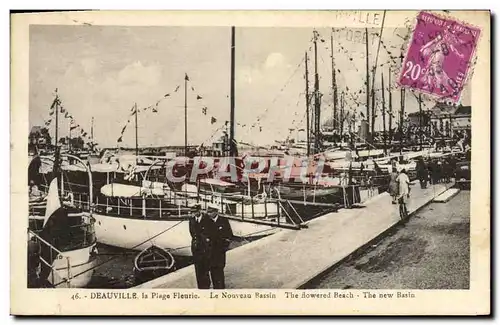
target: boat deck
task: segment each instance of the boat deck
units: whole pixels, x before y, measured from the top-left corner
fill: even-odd
[[[227,264],[225,270],[227,289],[274,288],[300,288],[397,224],[400,220],[397,205],[391,204],[391,199],[387,192],[369,199],[362,207],[351,209],[342,209],[335,213],[331,213],[312,220],[308,222],[308,228],[300,230],[291,230],[283,229],[272,235],[227,252]],[[196,283],[194,267],[190,266],[143,284],[136,288],[196,288]],[[408,206],[410,214],[423,207],[449,188],[452,183],[432,185],[426,189],[422,189],[417,185],[412,186],[411,195]]]

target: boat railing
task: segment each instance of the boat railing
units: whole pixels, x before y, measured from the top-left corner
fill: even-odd
[[[71,265],[69,256],[64,256],[62,252],[56,248],[51,244],[42,238],[36,233],[28,228],[28,236],[31,236],[30,240],[32,240],[40,245],[40,249],[43,253],[45,247],[49,252],[49,260],[53,261],[57,259],[66,259],[65,267],[59,270],[50,262],[45,260],[41,253],[39,255],[39,259],[41,263],[45,265],[51,269],[50,275],[52,284],[56,283],[56,274],[62,279],[61,283],[65,283],[68,288],[70,288],[73,277],[71,273]]]
[[[186,219],[192,214],[194,205],[200,204],[202,209],[206,210],[210,207],[218,207],[219,213],[229,219],[237,220],[252,223],[271,225],[279,227],[299,229],[304,226],[304,221],[294,208],[289,200],[267,197],[255,198],[251,196],[241,200],[234,200],[233,196],[227,196],[220,193],[213,195],[197,192],[179,191],[163,196],[139,196],[132,198],[109,197],[101,195],[96,196],[94,202],[91,206],[92,211],[112,216],[129,217],[139,217],[157,219]],[[73,205],[84,210],[89,208],[89,199],[85,193],[73,193]],[[175,195],[181,193],[185,196]],[[186,197],[186,193],[191,194]]]
[[[82,217],[86,214],[83,213],[79,214],[69,214],[67,219],[69,223],[64,226],[59,232],[52,245],[58,247],[59,250],[63,251],[67,251],[85,248],[95,244],[97,240],[94,225],[95,220],[93,218],[89,221],[81,222],[82,221],[76,222],[74,220],[79,215]],[[41,223],[44,219],[44,217],[38,216],[30,216],[30,222],[32,219],[35,223],[30,223],[30,229],[33,233],[38,234],[43,230],[43,224]],[[71,222],[75,222],[72,225]]]
[[[135,206],[132,204],[124,204],[119,198],[116,204],[111,203],[108,199],[101,203],[97,198],[96,203],[92,204],[92,210],[98,213],[103,213],[107,215],[126,216],[130,217],[137,216],[156,218],[181,218],[186,217],[189,213],[190,209],[183,208],[182,206],[172,207],[166,206],[162,206],[162,200],[158,200],[158,207],[147,207],[144,205]],[[86,205],[86,201],[76,199],[74,204],[85,207]]]

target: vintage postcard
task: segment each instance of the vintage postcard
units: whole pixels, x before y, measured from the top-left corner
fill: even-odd
[[[483,315],[490,314],[490,11],[380,11],[191,11],[116,11],[13,14],[11,18],[11,279],[11,314],[18,315]]]

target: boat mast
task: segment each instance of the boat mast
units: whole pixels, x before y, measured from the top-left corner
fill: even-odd
[[[92,148],[91,148],[93,152],[94,144],[94,118],[92,115],[91,122],[91,144]]]
[[[385,92],[384,81],[384,77],[383,70],[381,74],[382,94],[382,113],[383,133],[383,145],[384,155],[388,154],[387,153],[386,142],[386,121],[385,116],[386,118],[385,99]]]
[[[68,149],[71,153],[71,137],[72,129],[71,131],[72,125],[72,119],[69,124],[69,129],[68,144]]]
[[[134,106],[135,118],[135,149],[136,161],[139,154],[138,145],[138,112],[137,105],[135,102]]]
[[[331,56],[332,76],[332,82],[333,102],[333,130],[337,130],[337,95],[336,76],[335,65],[334,61],[333,48],[333,30],[332,28],[331,43]]]
[[[400,161],[404,160],[403,159],[402,155],[403,149],[403,123],[404,119],[405,101],[405,88],[401,86],[401,100],[400,107],[401,105],[400,116],[400,123],[399,127],[400,135]],[[403,66],[403,54],[401,51],[401,57],[400,55],[401,62],[401,66]]]
[[[388,120],[389,126],[389,130],[388,134],[389,136],[389,141],[392,142],[392,135],[393,137],[392,130],[392,93],[391,74],[391,69],[389,66],[389,78],[388,80],[389,84],[388,88],[389,92],[389,101],[388,105],[389,115],[389,122]]]
[[[185,130],[184,135],[184,156],[187,157],[187,148],[188,144],[187,139],[187,131],[188,133],[187,126],[188,128],[187,121],[187,85],[188,77],[186,73],[185,77],[184,82],[185,80],[184,87],[184,126]]]
[[[236,155],[234,135],[235,129],[234,131],[235,108],[235,28],[233,25],[231,28],[231,74],[230,97],[230,135],[229,142],[230,155],[232,156]]]
[[[314,119],[315,127],[314,125],[315,133],[315,144],[314,153],[319,152],[320,142],[320,104],[319,83],[319,79],[317,63],[317,33],[318,32],[314,31],[314,39],[315,71],[315,114]]]
[[[371,133],[372,137],[374,136],[375,132],[375,121],[376,117],[375,110],[376,109],[375,104],[375,83],[376,71],[378,63],[378,59],[380,50],[380,46],[382,42],[382,34],[383,34],[386,11],[384,11],[382,19],[378,45],[376,54],[375,61],[372,72],[372,78],[371,99],[372,97],[371,105],[372,103],[371,110]],[[368,35],[367,37],[367,45],[368,43]]]
[[[310,154],[310,104],[309,89],[308,68],[308,61],[307,50],[305,53],[305,90],[306,112],[306,123],[307,121],[306,130],[307,152],[307,156],[311,155]]]
[[[375,132],[375,120],[376,116],[375,111],[375,76],[376,72],[375,71],[375,66],[372,70],[372,84],[371,91],[371,130],[370,132],[371,136],[371,140],[375,139],[374,138]]]
[[[365,43],[366,71],[366,118],[367,122],[368,130],[370,129],[370,112],[369,101],[370,97],[369,78],[369,58],[368,37],[368,30],[369,29],[365,28],[365,33],[366,37],[365,39]]]
[[[345,115],[344,108],[344,102],[345,96],[344,91],[341,92],[340,107],[340,131],[341,143],[343,142],[343,138],[342,140],[343,135],[344,125],[344,113]]]
[[[423,127],[422,104],[422,100],[420,92],[418,97],[419,109],[419,139],[420,151],[422,150],[423,144]]]
[[[55,94],[56,92],[55,105],[55,142],[55,146],[57,149],[58,143],[58,121],[59,103],[58,90],[56,87]]]

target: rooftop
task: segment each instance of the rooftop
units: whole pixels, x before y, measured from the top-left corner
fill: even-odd
[[[464,106],[460,105],[456,106],[457,105],[451,105],[443,103],[437,103],[431,110],[433,116],[448,115],[471,115],[471,106]]]

